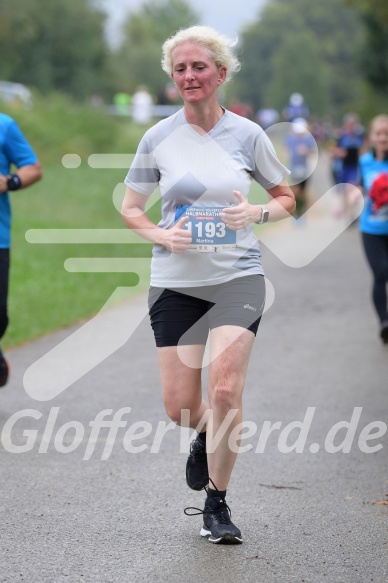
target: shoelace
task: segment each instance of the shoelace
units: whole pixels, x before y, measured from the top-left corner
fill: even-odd
[[[230,508],[223,497],[220,495],[221,500],[220,504],[218,508],[212,509],[212,513],[219,515],[218,522],[228,524],[230,521],[232,514]],[[188,507],[184,509],[185,515],[190,516],[202,515],[206,513],[205,510],[200,509],[196,507]],[[213,486],[213,487],[218,493],[219,491],[215,484],[209,476],[209,480]],[[190,510],[194,510],[197,512],[187,512]],[[208,494],[208,489],[206,486],[205,490]],[[225,510],[229,514],[225,515]]]
[[[197,458],[201,458],[201,459],[207,456],[206,449],[205,447],[201,447],[196,446],[196,442],[195,441],[191,443],[190,448],[190,452],[193,456]]]
[[[217,522],[220,524],[230,524],[231,520],[231,511],[224,499],[218,508],[210,510],[212,515],[217,515]],[[195,507],[188,507],[184,509],[184,513],[188,516],[193,516],[202,514],[208,514],[205,511]],[[191,510],[195,510],[197,512],[187,512]]]

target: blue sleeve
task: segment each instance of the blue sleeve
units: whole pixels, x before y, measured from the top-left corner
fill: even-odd
[[[18,168],[36,163],[39,160],[19,128],[15,121],[13,121],[8,125],[6,140],[5,138],[4,150],[10,162]]]

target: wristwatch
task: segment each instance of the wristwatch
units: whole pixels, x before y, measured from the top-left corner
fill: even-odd
[[[262,224],[268,222],[269,218],[269,211],[267,207],[263,205],[260,205],[260,206],[262,210],[262,214],[260,220],[256,221],[256,224]]]

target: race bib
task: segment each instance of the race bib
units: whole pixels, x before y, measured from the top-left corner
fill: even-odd
[[[229,229],[221,218],[220,214],[224,207],[200,207],[184,205],[178,205],[176,209],[175,218],[177,220],[184,216],[190,217],[185,226],[192,234],[192,242],[188,251],[205,252],[220,252],[232,250],[236,248],[236,231]]]
[[[388,204],[383,204],[375,214],[372,214],[371,218],[378,221],[384,222],[388,221]]]

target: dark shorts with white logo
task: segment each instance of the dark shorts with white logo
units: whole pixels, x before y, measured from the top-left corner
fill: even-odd
[[[214,328],[226,325],[240,326],[251,331],[256,335],[263,311],[265,302],[265,280],[263,275],[250,275],[216,285],[199,287],[167,289],[155,287],[150,288],[148,301],[150,318],[155,337],[156,347],[199,344],[206,344],[209,331]]]

